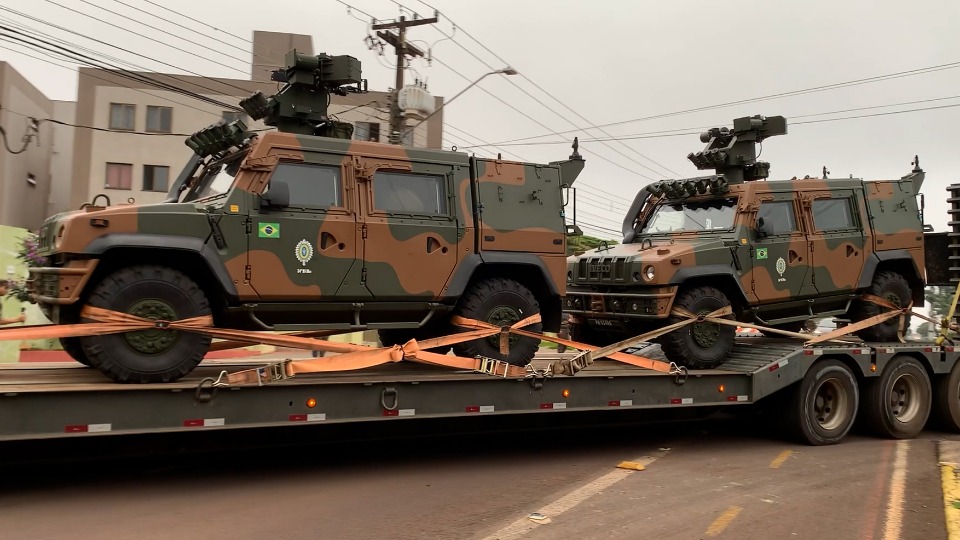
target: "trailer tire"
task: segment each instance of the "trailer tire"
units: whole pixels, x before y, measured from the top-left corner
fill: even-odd
[[[953,432],[960,432],[960,361],[953,368],[950,373],[937,376],[933,388],[932,415],[940,428]]]
[[[669,360],[693,369],[713,369],[722,364],[733,347],[736,334],[736,327],[705,322],[691,324],[668,333],[658,339],[664,353]],[[717,288],[706,286],[701,286],[679,291],[673,304],[699,315],[706,314],[731,304],[727,296]],[[673,324],[684,320],[676,317],[668,318],[665,325]]]
[[[454,313],[462,317],[504,326],[518,321],[540,312],[539,304],[531,291],[517,281],[503,278],[490,278],[475,283],[464,293]],[[508,355],[501,354],[499,347],[499,335],[456,344],[452,348],[457,356],[472,357],[481,356],[505,361],[511,365],[526,366],[539,349],[541,339],[511,335]],[[538,333],[542,331],[542,323],[538,322],[523,328],[528,331]]]
[[[857,382],[850,368],[839,360],[828,358],[819,361],[811,366],[802,381],[796,384],[791,394],[786,395],[786,414],[787,426],[793,431],[793,435],[802,442],[815,446],[835,444],[840,442],[848,433],[856,420],[859,403],[859,396]]]
[[[201,362],[211,343],[210,336],[192,332],[153,329],[141,331],[82,337],[83,350],[95,368],[117,382],[126,383],[165,383],[177,380],[190,372]],[[179,320],[212,314],[208,300],[196,282],[180,271],[159,265],[140,265],[118,269],[97,283],[89,296],[88,303],[93,306],[154,319]]]
[[[882,437],[901,439],[913,438],[923,429],[930,415],[932,399],[932,391],[929,376],[921,363],[912,357],[899,355],[891,359],[879,376],[865,382],[862,414],[866,425],[871,432]]]
[[[870,286],[865,292],[872,295],[885,299],[898,306],[905,307],[911,303],[912,293],[909,281],[902,275],[893,271],[884,270],[876,273]],[[900,324],[900,317],[894,317],[882,323],[859,330],[856,335],[865,341],[872,342],[884,342],[899,341],[898,332]],[[851,322],[855,323],[889,311],[888,309],[867,301],[855,300],[852,307]],[[905,328],[909,328],[910,322],[910,314],[905,314]]]

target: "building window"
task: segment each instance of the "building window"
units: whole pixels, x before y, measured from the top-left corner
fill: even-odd
[[[131,131],[135,129],[135,105],[131,104],[117,103],[110,103],[110,109],[109,128],[117,130],[127,130]]]
[[[857,228],[850,210],[849,198],[830,199],[818,199],[813,201],[812,207],[815,227],[820,231],[831,231]]]
[[[758,219],[763,218],[764,222],[764,231],[769,235],[789,234],[797,230],[795,217],[793,203],[789,201],[780,201],[776,202],[763,202],[760,206],[758,214]]]
[[[380,123],[360,122],[355,122],[354,139],[364,141],[380,142]]]
[[[106,175],[105,188],[110,189],[117,189],[130,190],[132,183],[132,164],[118,163],[106,163]]]
[[[168,187],[169,167],[165,166],[149,165],[144,165],[143,176],[143,191],[149,191],[168,192]]]
[[[242,121],[245,125],[249,123],[248,116],[242,112],[230,111],[222,111],[222,117],[225,122],[228,123],[238,120]]]
[[[395,213],[424,214],[447,214],[447,209],[444,177],[437,175],[424,175],[388,172],[376,172],[374,176],[374,206],[379,210]]]
[[[340,185],[340,167],[308,164],[279,163],[271,178],[271,183],[280,182],[287,184],[289,190],[290,206],[298,208],[311,209],[324,209],[334,206],[343,206]]]
[[[149,132],[158,132],[167,133],[171,132],[172,114],[172,107],[147,106],[146,130]]]

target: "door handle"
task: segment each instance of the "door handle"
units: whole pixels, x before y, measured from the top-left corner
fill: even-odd
[[[791,249],[788,252],[789,262],[792,264],[799,262],[802,262],[802,257],[795,251]]]
[[[430,254],[434,253],[439,250],[442,253],[447,254],[448,248],[443,246],[438,239],[432,236],[428,236],[427,239],[426,251]]]

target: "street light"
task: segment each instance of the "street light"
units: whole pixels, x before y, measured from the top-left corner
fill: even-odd
[[[505,68],[489,72],[483,75],[450,99],[450,100],[445,101],[443,105],[432,112],[414,125],[403,130],[398,137],[399,141],[402,141],[404,136],[426,121],[452,102],[461,95],[471,88],[476,85],[482,80],[488,76],[498,74],[509,75],[515,75],[519,72],[509,66]]]

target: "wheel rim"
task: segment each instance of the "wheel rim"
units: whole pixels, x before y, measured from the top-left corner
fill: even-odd
[[[848,416],[849,402],[843,386],[838,379],[829,379],[824,381],[817,387],[812,406],[813,410],[813,415],[820,427],[826,430],[835,430],[843,424]]]
[[[170,330],[151,329],[134,332],[127,332],[124,336],[126,342],[130,348],[139,353],[146,354],[159,354],[169,349],[176,342],[178,333]],[[158,299],[144,299],[134,304],[127,312],[132,315],[152,320],[174,321],[178,318],[173,308],[167,303]]]
[[[486,321],[491,324],[502,327],[511,325],[521,320],[520,314],[514,307],[502,305],[491,310]],[[488,338],[488,342],[499,350],[500,342],[499,335],[495,335]],[[519,341],[519,337],[512,333],[508,339],[509,346],[513,347]]]
[[[697,345],[703,348],[709,348],[715,345],[719,339],[720,329],[718,323],[702,322],[692,323],[692,335]],[[702,310],[697,314],[701,316],[711,313],[711,310]]]
[[[889,402],[890,410],[894,418],[901,422],[906,423],[910,422],[918,415],[920,408],[920,401],[919,397],[921,394],[919,381],[913,374],[902,374],[894,380],[889,397]]]

